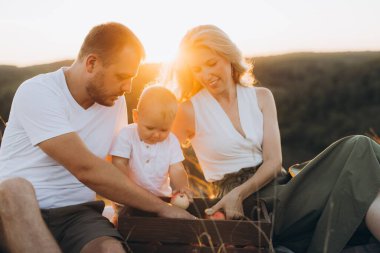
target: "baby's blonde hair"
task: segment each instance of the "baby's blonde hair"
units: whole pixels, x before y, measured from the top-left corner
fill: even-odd
[[[168,89],[159,84],[154,84],[145,87],[140,96],[137,106],[137,111],[141,112],[145,110],[149,110],[154,105],[156,109],[160,105],[160,113],[164,121],[165,120],[173,120],[176,114],[178,105],[177,106],[177,101],[175,95]]]

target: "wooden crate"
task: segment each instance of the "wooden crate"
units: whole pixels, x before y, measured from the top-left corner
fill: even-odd
[[[158,217],[154,214],[145,212],[131,208],[124,208],[119,217],[118,222],[118,228],[133,252],[205,252],[234,252],[238,253],[251,252],[270,252],[271,244],[271,232],[272,224],[264,202],[260,201],[252,203],[244,208],[245,215],[250,217],[243,220],[209,220],[203,218],[205,209],[210,207],[216,203],[217,199],[212,200],[196,198],[186,211],[188,211],[199,218],[198,220],[174,219]]]

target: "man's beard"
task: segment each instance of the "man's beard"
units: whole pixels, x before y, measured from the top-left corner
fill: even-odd
[[[111,106],[115,103],[109,99],[106,98],[110,98],[109,94],[107,97],[107,92],[105,87],[104,86],[104,74],[99,72],[90,80],[89,80],[87,85],[86,86],[86,91],[93,101],[101,105],[106,106]]]

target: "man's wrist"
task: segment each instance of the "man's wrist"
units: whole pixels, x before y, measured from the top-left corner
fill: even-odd
[[[161,200],[159,204],[155,206],[157,207],[155,208],[154,212],[159,216],[161,216],[159,215],[165,213],[168,208],[170,208],[170,204],[166,202]]]

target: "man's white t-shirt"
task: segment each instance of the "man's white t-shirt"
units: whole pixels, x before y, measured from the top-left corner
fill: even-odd
[[[148,190],[157,196],[171,196],[172,192],[172,188],[170,187],[169,166],[184,160],[184,157],[178,140],[172,132],[164,141],[154,144],[148,144],[142,141],[139,137],[136,124],[131,124],[122,129],[119,134],[111,149],[110,154],[114,156],[117,156],[129,159],[129,168],[128,175],[135,183]]]
[[[96,193],[76,179],[68,170],[44,153],[37,145],[42,142],[57,136],[72,132],[76,132],[91,152],[101,158],[105,158],[109,151],[113,140],[123,126],[127,125],[127,116],[125,99],[122,95],[111,108],[96,104],[85,110],[74,100],[67,86],[64,74],[64,67],[54,72],[39,75],[24,82],[18,89],[14,97],[8,122],[4,134],[0,151],[0,180],[12,177],[21,177],[30,181],[35,189],[40,208],[53,208],[76,204],[94,200]]]

